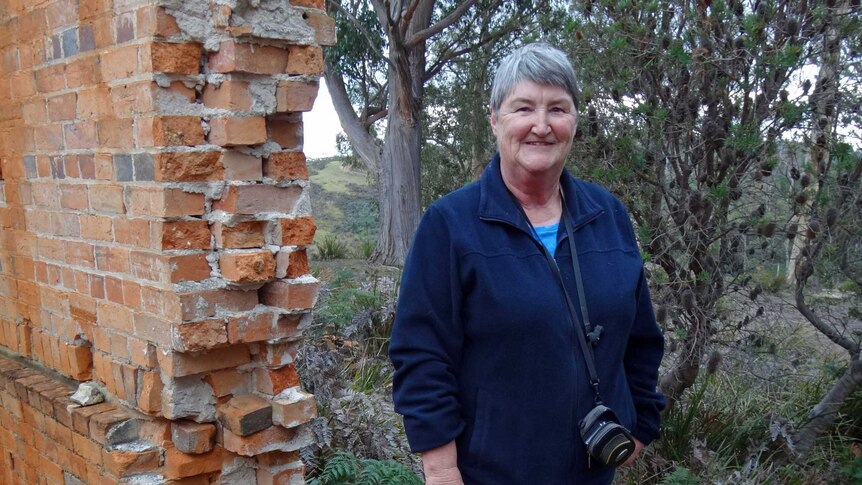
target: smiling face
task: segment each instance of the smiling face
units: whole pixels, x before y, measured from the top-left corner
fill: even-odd
[[[520,81],[511,91],[501,104],[499,111],[491,113],[491,127],[497,139],[498,149],[500,153],[502,170],[518,178],[554,175],[558,177],[571,148],[577,121],[577,112],[571,96],[563,87],[535,83],[531,81]]]

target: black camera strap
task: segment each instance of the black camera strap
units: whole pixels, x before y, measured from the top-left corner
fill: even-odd
[[[585,361],[593,390],[595,395],[595,405],[601,405],[602,401],[599,390],[599,381],[596,370],[592,346],[598,342],[602,327],[598,325],[594,331],[591,327],[588,313],[574,237],[574,233],[563,194],[560,189],[562,211],[561,215],[567,234],[573,269],[575,277],[582,318],[584,322],[582,331],[577,324],[577,314],[569,293],[566,288],[558,266],[553,256],[539,239],[536,231],[517,199],[512,195],[513,199],[535,236],[535,240],[545,256],[552,272],[555,276],[565,297],[573,329],[577,336]],[[589,336],[590,343],[586,342]]]

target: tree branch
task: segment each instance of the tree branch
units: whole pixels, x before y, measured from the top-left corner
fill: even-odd
[[[354,26],[368,45],[370,52],[381,60],[391,64],[390,60],[382,54],[374,44],[370,36],[358,19],[348,11],[338,2],[334,0],[326,0],[326,4],[332,7],[347,18],[350,23]]]
[[[432,26],[415,33],[408,38],[405,43],[409,47],[415,47],[432,36],[438,33],[459,20],[477,0],[467,0],[459,5],[455,10]]]
[[[350,102],[341,76],[334,72],[331,66],[326,62],[324,75],[332,101],[342,127],[358,157],[369,172],[376,174],[380,166],[380,150],[375,140],[365,128],[362,121],[356,114]]]
[[[469,53],[514,31],[518,28],[514,26],[510,26],[491,34],[478,42],[459,50],[455,51],[449,52],[438,58],[430,68],[426,72],[423,82],[426,82],[432,78],[450,61],[465,54]]]
[[[402,38],[406,36],[408,28],[417,9],[420,4],[424,2],[427,3],[427,0],[412,0],[408,6],[401,20],[401,32]]]

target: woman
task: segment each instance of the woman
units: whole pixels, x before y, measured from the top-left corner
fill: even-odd
[[[636,453],[659,434],[659,413],[665,402],[655,388],[664,341],[655,320],[640,254],[627,212],[618,200],[602,188],[572,177],[564,168],[577,124],[577,90],[572,66],[562,52],[546,44],[528,44],[502,61],[492,87],[490,120],[499,151],[478,180],[434,202],[423,215],[406,263],[389,353],[395,367],[394,398],[413,451],[422,453],[427,484],[534,484],[611,483],[615,470],[589,457],[577,425],[596,404],[584,349],[591,347],[602,400],[633,435]],[[581,344],[577,332],[585,332],[584,307],[593,328],[603,327],[595,345]],[[583,288],[578,288],[564,216],[575,241]]]

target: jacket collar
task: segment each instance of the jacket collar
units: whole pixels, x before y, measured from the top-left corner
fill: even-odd
[[[531,232],[529,227],[515,201],[505,185],[501,174],[499,153],[496,153],[480,177],[480,194],[479,215],[480,219],[504,222],[519,228],[527,233]],[[583,188],[583,182],[576,179],[564,168],[560,178],[560,182],[565,198],[566,206],[575,230],[599,216],[605,211]]]

